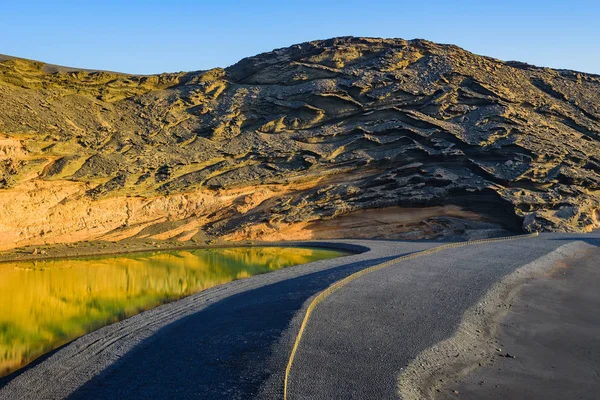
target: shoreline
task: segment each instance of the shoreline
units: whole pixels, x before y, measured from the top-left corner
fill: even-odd
[[[81,242],[79,247],[66,244],[57,244],[19,248],[0,252],[0,265],[9,263],[47,261],[75,258],[89,258],[109,256],[125,256],[131,254],[136,254],[192,250],[262,247],[308,247],[338,249],[357,254],[368,251],[367,247],[335,242],[339,239],[328,240],[302,241],[271,242],[259,241],[221,242],[213,244],[192,244],[184,242],[174,245],[168,242],[156,242],[150,245],[142,243],[122,242],[107,242],[99,241]],[[106,251],[102,248],[86,249],[82,245],[101,246],[107,243],[111,243]],[[48,255],[48,251],[59,251],[68,250],[61,254]],[[41,249],[39,253],[33,254],[31,249]],[[121,246],[138,246],[125,250]],[[113,249],[120,246],[121,250]]]
[[[0,265],[5,263],[27,261],[40,261],[83,257],[106,256],[114,256],[148,252],[156,252],[186,250],[196,250],[216,248],[251,247],[283,247],[308,246],[330,248],[335,248],[344,242],[410,242],[417,243],[422,242],[433,243],[441,245],[453,242],[460,242],[479,239],[479,238],[470,239],[462,237],[456,237],[451,235],[430,239],[393,239],[377,238],[373,239],[353,238],[320,239],[264,241],[252,240],[228,241],[217,239],[203,243],[191,240],[185,241],[134,238],[117,241],[92,240],[69,243],[59,243],[32,245],[14,248],[0,251]],[[348,250],[355,253],[367,251],[367,247],[356,246]],[[526,232],[509,232],[511,237],[526,234]],[[482,238],[494,239],[497,235],[489,235]]]
[[[0,322],[1,351],[5,352],[4,356],[0,353],[0,384],[4,378],[22,369],[39,358],[90,332],[156,307],[232,281],[308,263],[315,260],[337,258],[359,253],[360,249],[356,246],[321,243],[314,245],[303,243],[297,246],[245,247],[227,247],[199,250],[141,251],[118,256],[106,255],[94,255],[65,259],[6,262],[0,269],[5,279],[2,286],[7,290],[0,293],[0,300],[6,301]],[[58,311],[48,314],[48,309],[38,305],[54,301],[59,300]],[[172,261],[181,257],[199,260],[200,264],[187,260],[184,266]],[[99,276],[94,273],[100,267],[95,263],[106,263]],[[197,273],[202,277],[200,283],[189,276]],[[27,334],[34,336],[36,332],[41,339],[30,339]],[[21,293],[31,293],[32,297],[21,297]],[[59,334],[54,334],[56,327],[63,327]],[[75,271],[64,276],[64,269]],[[173,283],[172,276],[178,277],[179,283]],[[140,285],[144,289],[129,289]],[[297,254],[299,258],[285,258]],[[35,278],[30,271],[36,271]],[[20,336],[10,334],[16,331]],[[82,271],[86,276],[81,280]],[[106,280],[114,283],[106,285]],[[241,270],[243,274],[235,273]],[[73,281],[69,279],[76,275]]]

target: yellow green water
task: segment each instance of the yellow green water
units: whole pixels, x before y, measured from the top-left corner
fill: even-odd
[[[78,259],[67,259],[32,262],[17,262],[0,264],[0,377],[22,367],[41,355],[93,330],[165,303],[208,288],[246,277],[312,261],[337,257],[345,253],[329,249],[264,247],[260,248],[238,248],[180,251]]]

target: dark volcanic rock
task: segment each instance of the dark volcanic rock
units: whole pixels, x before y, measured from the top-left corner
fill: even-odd
[[[0,177],[7,191],[30,177],[5,167],[19,159],[43,158],[49,162],[47,171],[38,178],[84,182],[95,187],[87,191],[96,201],[119,196],[153,197],[202,191],[225,196],[221,211],[197,208],[184,215],[203,221],[196,228],[211,234],[233,238],[261,237],[259,224],[269,233],[284,224],[314,223],[368,209],[399,206],[407,208],[455,205],[512,230],[586,231],[598,226],[600,175],[600,76],[538,67],[474,55],[455,46],[435,44],[424,40],[379,39],[346,37],[306,43],[245,59],[228,68],[202,72],[142,77],[84,71],[46,72],[44,64],[15,59],[0,63],[0,132],[23,143],[22,153],[1,155]],[[246,196],[264,187],[272,192],[250,202]],[[238,193],[229,199],[227,190]]]

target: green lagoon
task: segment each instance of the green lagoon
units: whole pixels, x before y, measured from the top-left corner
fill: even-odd
[[[16,262],[0,264],[0,376],[4,376],[26,365],[39,356],[89,332],[165,303],[227,282],[300,264],[337,257],[348,254],[337,250],[316,248],[268,247],[256,248],[251,247],[161,252],[76,259],[61,259],[32,262]]]

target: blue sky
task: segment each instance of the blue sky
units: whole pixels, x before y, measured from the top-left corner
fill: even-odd
[[[102,1],[28,1],[0,0],[0,53],[35,59],[60,65],[138,73],[153,73],[196,70],[229,65],[244,57],[305,41],[348,35],[385,37],[422,38],[443,43],[453,43],[473,52],[506,60],[519,60],[542,66],[572,69],[600,74],[600,1],[481,0],[477,1],[396,0],[294,1],[281,0],[277,1],[201,1],[108,0]]]

